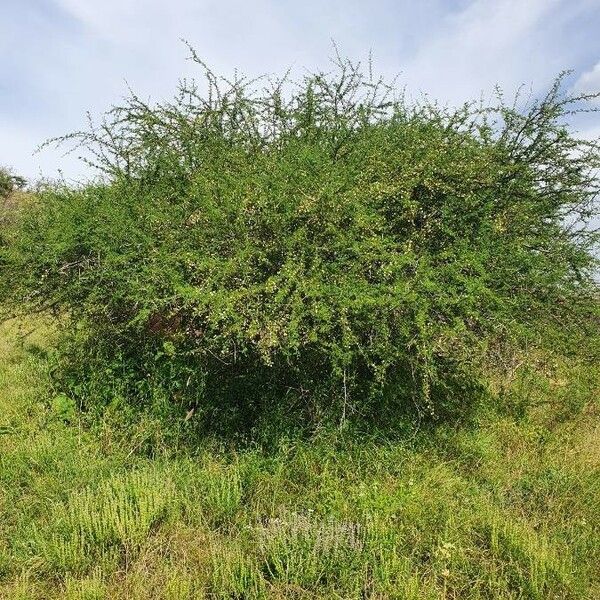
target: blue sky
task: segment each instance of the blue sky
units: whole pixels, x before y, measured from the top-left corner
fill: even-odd
[[[563,68],[575,71],[568,84],[579,91],[600,90],[600,0],[330,0],[0,0],[0,163],[31,178],[56,176],[59,168],[67,179],[85,177],[87,169],[73,156],[64,157],[60,149],[31,154],[44,139],[84,127],[86,110],[97,116],[127,93],[127,84],[142,97],[158,100],[170,97],[180,77],[194,75],[193,64],[185,60],[188,51],[179,40],[185,37],[217,72],[230,73],[236,68],[248,74],[279,73],[290,67],[324,68],[334,38],[344,54],[361,60],[372,50],[380,72],[399,75],[399,83],[415,94],[424,92],[444,102],[455,103],[490,92],[496,82],[511,93],[522,83],[540,92]],[[576,123],[583,136],[600,136],[600,115],[592,115]]]

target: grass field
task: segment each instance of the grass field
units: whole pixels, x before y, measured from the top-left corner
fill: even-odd
[[[0,328],[0,597],[13,599],[190,598],[600,598],[600,413],[598,401],[599,371],[574,363],[517,372],[511,386],[461,424],[447,423],[395,437],[323,430],[309,439],[282,435],[273,449],[250,444],[233,447],[217,439],[179,446],[163,439],[162,423],[144,415],[125,424],[108,410],[102,420],[89,424],[65,398],[53,398],[48,373],[49,329],[10,322]]]

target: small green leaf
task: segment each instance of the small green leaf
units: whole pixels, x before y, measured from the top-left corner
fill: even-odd
[[[51,404],[52,411],[60,420],[70,421],[75,417],[76,407],[75,401],[64,394],[59,394],[52,399]]]

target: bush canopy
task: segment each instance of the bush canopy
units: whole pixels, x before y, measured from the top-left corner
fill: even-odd
[[[453,109],[425,100],[410,101],[394,85],[372,75],[372,68],[337,57],[330,72],[312,73],[295,82],[289,78],[229,79],[217,76],[191,51],[204,74],[203,83],[182,80],[175,100],[150,106],[134,94],[86,131],[66,136],[102,174],[97,180],[77,187],[57,184],[40,191],[37,199],[0,233],[0,299],[12,312],[56,310],[67,319],[60,374],[73,395],[110,401],[117,397],[145,401],[158,395],[179,404],[218,411],[273,407],[289,394],[300,412],[317,402],[333,405],[340,416],[372,407],[385,397],[416,404],[422,412],[434,414],[450,401],[468,402],[468,387],[481,379],[483,360],[497,339],[533,340],[542,325],[577,326],[583,305],[597,293],[594,281],[596,234],[588,225],[597,213],[599,144],[578,139],[570,126],[573,114],[588,110],[592,95],[574,97],[565,92],[562,74],[544,96],[507,103],[499,90],[490,105],[475,102]]]

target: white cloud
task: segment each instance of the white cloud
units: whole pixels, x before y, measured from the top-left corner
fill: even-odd
[[[539,30],[540,22],[560,4],[559,0],[476,0],[467,5],[462,11],[447,16],[444,29],[438,37],[423,45],[412,61],[407,65],[406,74],[411,87],[430,93],[435,97],[455,102],[459,102],[476,97],[483,91],[488,92],[497,84],[514,88],[524,83],[547,76],[547,52],[539,52],[547,44],[542,43],[543,31]]]
[[[583,127],[577,130],[577,136],[582,139],[592,141],[600,142],[600,125],[593,126]]]
[[[593,93],[600,93],[600,60],[591,69],[582,73],[573,86],[573,92],[584,94]],[[600,99],[596,99],[596,103],[600,103]]]

